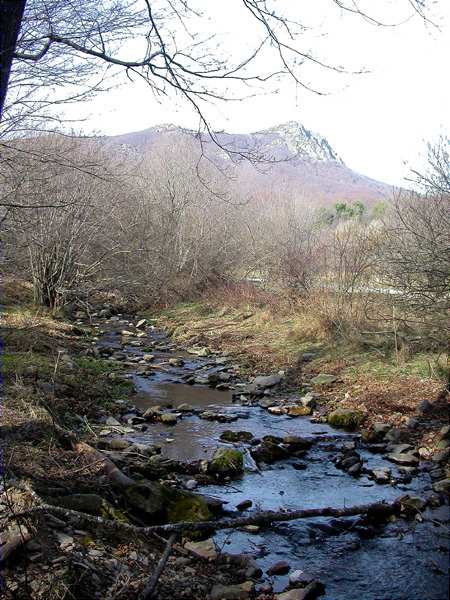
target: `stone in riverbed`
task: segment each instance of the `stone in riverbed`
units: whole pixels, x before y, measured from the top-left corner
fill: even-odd
[[[269,576],[276,575],[283,575],[287,574],[290,570],[290,564],[285,561],[278,561],[269,567],[266,572]]]
[[[288,445],[290,450],[305,450],[309,449],[312,445],[314,441],[299,436],[287,434],[282,440],[283,444]]]
[[[288,415],[294,417],[302,416],[306,416],[311,414],[312,410],[310,406],[296,405],[292,406],[287,406]]]
[[[297,588],[278,594],[276,594],[275,599],[278,600],[314,600],[325,593],[325,589],[324,585],[319,581],[315,580],[310,583],[304,588]]]
[[[365,415],[361,411],[341,408],[335,410],[328,415],[328,423],[333,426],[338,428],[342,428],[350,430],[355,430],[363,423],[365,419]]]
[[[306,573],[302,570],[294,570],[289,576],[289,585],[295,588],[304,587],[313,581],[314,579],[312,576]]]
[[[250,453],[253,459],[257,462],[263,462],[269,464],[276,462],[277,460],[281,460],[289,457],[289,451],[278,444],[273,442],[269,440],[263,440],[260,445],[252,449]]]
[[[274,415],[282,415],[286,413],[286,409],[284,407],[278,406],[271,406],[268,408],[268,412]]]
[[[311,383],[315,385],[323,386],[330,385],[336,381],[337,377],[333,375],[322,373],[318,375],[311,379]]]
[[[448,461],[448,460],[450,456],[450,448],[446,448],[438,452],[432,457],[432,461],[438,463],[444,462]]]
[[[139,482],[129,487],[125,491],[125,496],[129,504],[140,511],[153,519],[166,519],[170,522],[191,521],[196,522],[210,519],[212,515],[204,498],[191,492],[183,491],[154,482],[147,481],[145,482]]]
[[[243,442],[250,443],[253,438],[253,433],[246,431],[239,431],[225,430],[220,436],[221,440],[234,443],[237,442]]]
[[[224,476],[229,475],[237,475],[243,472],[243,467],[244,463],[243,459],[243,455],[239,450],[232,448],[219,448],[215,453],[208,467],[209,472]]]
[[[195,355],[201,357],[206,357],[210,355],[211,354],[210,350],[206,347],[191,347],[186,349],[189,354]]]
[[[381,468],[377,469],[373,469],[372,474],[372,476],[376,483],[381,484],[388,484],[390,481],[391,477],[391,473],[390,469],[386,468]]]
[[[177,405],[177,410],[181,412],[193,412],[194,410],[194,409],[190,404],[186,403],[183,403],[178,406]]]
[[[397,464],[411,466],[415,466],[419,463],[419,459],[415,455],[411,453],[390,453],[386,458],[392,462]]]
[[[105,423],[108,426],[121,426],[121,424],[118,420],[111,416],[106,418]]]
[[[249,599],[255,584],[251,581],[247,581],[243,583],[231,585],[227,585],[217,584],[213,586],[209,596],[210,600],[245,600]]]
[[[159,419],[163,423],[167,425],[175,425],[177,422],[177,417],[175,414],[171,413],[166,413],[161,415]]]
[[[269,409],[267,408],[271,407],[275,405],[275,400],[272,398],[262,398],[258,401],[258,405],[262,408]]]
[[[439,481],[436,481],[432,486],[434,491],[438,493],[445,493],[449,494],[450,492],[450,478],[446,478]]]
[[[312,393],[313,392],[309,392],[300,398],[300,400],[301,404],[306,407],[310,407],[311,409],[315,409],[317,405],[317,400],[318,394]]]
[[[241,511],[245,510],[251,507],[252,507],[253,504],[251,500],[243,500],[243,501],[236,505],[236,508]]]
[[[217,560],[218,554],[213,539],[209,537],[209,539],[196,542],[187,542],[184,546],[188,551],[201,558],[205,560],[212,561]]]
[[[114,438],[109,441],[109,446],[111,450],[119,450],[117,451],[123,450],[129,447],[131,445],[130,444],[127,440],[119,438]]]

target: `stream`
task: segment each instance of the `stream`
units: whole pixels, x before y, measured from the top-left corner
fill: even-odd
[[[126,440],[143,444],[160,444],[162,456],[186,462],[210,458],[218,447],[231,445],[221,441],[219,436],[226,430],[251,432],[257,439],[267,435],[283,436],[290,434],[313,439],[315,443],[303,458],[291,457],[258,470],[251,459],[245,461],[246,468],[243,476],[224,485],[198,486],[195,491],[224,500],[226,513],[238,515],[235,506],[244,500],[252,500],[252,506],[244,515],[254,510],[311,508],[328,506],[341,507],[384,500],[390,501],[404,494],[424,496],[431,493],[431,481],[427,472],[421,468],[409,483],[400,481],[401,474],[393,463],[365,448],[357,435],[334,429],[326,424],[311,422],[310,417],[293,417],[272,414],[257,406],[245,406],[233,401],[232,389],[218,390],[204,384],[186,384],[188,376],[204,377],[211,373],[232,371],[232,363],[225,357],[212,356],[198,357],[179,350],[163,332],[148,327],[143,337],[122,337],[121,331],[131,328],[127,320],[99,323],[99,350],[125,354],[136,392],[131,401],[141,413],[153,406],[172,409],[186,402],[196,409],[217,411],[235,420],[226,423],[198,418],[198,414],[184,414],[173,427],[160,423],[149,424],[147,430],[126,434]],[[288,584],[288,575],[267,577],[266,570],[277,561],[288,561],[292,571],[300,569],[325,584],[325,600],[446,600],[448,596],[447,564],[448,558],[448,505],[432,509],[426,508],[424,522],[410,522],[400,519],[389,524],[375,536],[366,535],[358,527],[358,517],[337,520],[321,518],[274,524],[255,533],[240,531],[223,531],[216,534],[215,541],[224,552],[252,554],[277,593]],[[396,484],[380,485],[364,475],[352,477],[335,466],[331,459],[342,445],[356,440],[358,451],[368,469],[388,467],[399,480]],[[152,366],[161,364],[164,370],[156,368],[151,376],[138,374],[144,350],[154,356]],[[183,364],[167,365],[168,358],[181,358]],[[236,447],[248,453],[251,444],[238,443]],[[238,390],[239,379],[231,378],[230,387]]]

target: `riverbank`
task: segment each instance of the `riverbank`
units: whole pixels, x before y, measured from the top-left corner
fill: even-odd
[[[250,376],[282,370],[286,372],[286,380],[289,388],[301,394],[304,383],[321,374],[331,375],[327,382],[317,387],[325,403],[327,412],[339,407],[365,411],[368,425],[381,421],[396,426],[404,426],[419,419],[423,427],[411,427],[411,435],[426,446],[432,446],[439,441],[435,433],[448,422],[448,385],[445,356],[427,353],[397,355],[388,349],[370,348],[325,336],[318,323],[303,312],[286,305],[256,302],[233,302],[226,305],[223,298],[218,301],[208,298],[202,301],[180,305],[152,314],[180,346],[200,345],[230,355],[238,362],[243,372]]]

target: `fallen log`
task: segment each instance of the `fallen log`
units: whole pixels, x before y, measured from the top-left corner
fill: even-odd
[[[164,569],[168,559],[174,543],[177,537],[177,533],[172,533],[167,541],[165,549],[152,576],[139,597],[139,600],[150,600],[152,597],[160,577]]]
[[[142,535],[148,535],[156,533],[179,533],[185,531],[194,531],[232,529],[254,524],[265,525],[275,522],[283,522],[308,518],[323,517],[333,517],[337,518],[365,514],[376,514],[385,515],[394,513],[398,505],[395,501],[391,503],[376,503],[340,508],[329,507],[304,509],[289,511],[284,510],[276,511],[261,511],[245,517],[233,517],[214,520],[195,522],[188,521],[149,526],[139,526],[106,519],[61,507],[44,504],[36,506],[17,514],[13,518],[30,516],[36,513],[47,512],[80,522],[91,523],[116,531],[127,531]]]

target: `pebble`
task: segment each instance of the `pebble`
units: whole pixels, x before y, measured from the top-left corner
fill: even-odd
[[[271,566],[266,571],[269,576],[276,575],[282,575],[287,574],[290,570],[290,564],[285,561],[280,561],[276,563],[275,563]]]
[[[241,511],[249,508],[253,505],[252,501],[248,499],[249,500],[244,500],[238,504],[236,506],[237,509]]]

